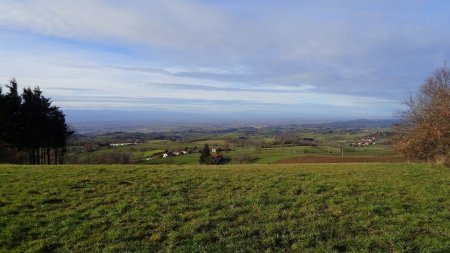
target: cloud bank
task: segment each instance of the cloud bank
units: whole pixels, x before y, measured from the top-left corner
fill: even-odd
[[[81,109],[170,110],[176,111],[191,110],[221,112],[244,111],[269,114],[290,113],[294,116],[303,113],[337,117],[341,115],[371,118],[389,117],[400,108],[401,99],[416,89],[431,71],[444,60],[450,58],[450,30],[448,30],[450,5],[447,1],[303,1],[264,2],[256,1],[98,1],[2,0],[0,4],[0,57],[7,60],[0,61],[0,79],[3,83],[15,76],[23,85],[39,85],[47,95],[64,108]]]

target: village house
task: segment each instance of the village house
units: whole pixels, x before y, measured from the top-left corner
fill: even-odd
[[[363,146],[374,145],[376,144],[375,139],[375,137],[368,137],[370,138],[366,138],[360,139],[362,140],[357,143],[354,142],[349,145],[352,146]]]
[[[175,151],[168,151],[155,154],[153,156],[164,158],[176,156],[185,155],[201,152],[196,148],[198,147],[190,148],[190,149],[186,147],[184,150],[180,149],[179,149]],[[211,153],[217,154],[223,151],[230,151],[231,149],[227,147],[225,148],[213,148],[209,151],[211,151]]]
[[[138,143],[111,143],[110,146],[113,147],[126,146],[131,145],[135,145]]]

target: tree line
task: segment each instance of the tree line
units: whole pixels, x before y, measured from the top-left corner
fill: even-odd
[[[42,91],[36,86],[33,90],[29,87],[23,89],[22,94],[19,94],[18,85],[15,79],[12,79],[4,92],[0,85],[0,151],[4,154],[10,154],[14,152],[23,154],[22,161],[29,164],[60,164],[64,162],[64,157],[66,149],[67,138],[74,133],[65,121],[65,116],[59,107],[52,105],[52,101],[42,95]],[[8,161],[8,157],[0,157],[4,161]]]

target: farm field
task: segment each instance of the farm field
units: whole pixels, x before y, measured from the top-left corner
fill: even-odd
[[[405,158],[401,156],[349,156],[345,157],[335,156],[305,156],[301,157],[289,158],[277,161],[277,163],[282,164],[287,164],[310,163],[355,163],[353,162],[360,163],[371,163],[376,162],[383,163],[394,163],[405,162]]]
[[[81,137],[70,146],[67,158],[68,164],[118,164],[122,163],[151,164],[198,165],[200,152],[204,145],[208,144],[210,148],[228,148],[222,154],[231,158],[231,163],[237,164],[248,163],[262,164],[285,163],[292,163],[296,160],[300,163],[311,162],[315,161],[304,157],[315,156],[326,157],[323,162],[403,162],[389,144],[389,128],[353,129],[305,129],[296,127],[292,129],[288,128],[274,129],[267,128],[255,129],[233,129],[223,134],[219,134],[212,130],[193,134],[189,131],[174,132],[162,134],[147,135],[140,133],[114,133],[90,137]],[[377,143],[370,143],[370,145],[352,145],[370,137],[376,138]],[[161,154],[181,150],[188,151],[188,154],[165,157]],[[93,145],[93,150],[83,151],[83,144]],[[127,145],[119,145],[111,146],[110,143],[124,143]],[[128,157],[125,162],[121,159],[122,155]],[[360,157],[369,157],[365,159]]]
[[[345,159],[341,159],[341,150],[335,147],[321,146],[316,147],[302,146],[273,147],[269,148],[241,147],[234,148],[233,151],[223,152],[223,154],[232,158],[232,163],[239,163],[237,157],[248,156],[253,158],[251,163],[264,164],[292,162],[298,160],[301,164],[305,156],[331,157],[323,162],[341,161],[346,162],[381,162],[404,161],[389,147],[378,145],[369,147],[347,148],[352,152],[345,152]],[[156,144],[150,142],[127,146],[107,149],[103,149],[90,153],[80,153],[76,156],[87,158],[85,163],[95,162],[98,156],[113,151],[133,154],[135,163],[146,164],[165,164],[188,165],[194,165],[198,164],[200,154],[196,153],[174,157],[165,158],[155,157],[151,160],[146,160],[146,157],[151,157],[154,153],[163,152],[167,147],[163,149],[162,145],[166,145],[173,148],[174,144],[169,141],[161,141]],[[369,159],[361,159],[357,157],[372,157]],[[191,144],[185,144],[189,147],[194,146]],[[310,163],[315,161],[305,160]]]
[[[0,252],[181,252],[260,252],[283,251],[322,252],[450,252],[450,170],[437,165],[397,163],[344,163],[340,164],[295,164],[203,166],[195,165],[180,166],[170,165],[94,165],[34,166],[0,165]]]

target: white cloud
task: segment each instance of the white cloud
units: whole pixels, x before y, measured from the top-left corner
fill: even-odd
[[[20,84],[31,85],[39,85],[49,97],[54,97],[57,102],[65,102],[58,97],[66,98],[70,96],[85,97],[89,100],[89,96],[114,97],[122,97],[146,99],[159,98],[184,100],[183,99],[206,101],[237,101],[252,103],[283,105],[318,104],[333,106],[373,106],[379,104],[389,103],[390,101],[383,99],[345,95],[320,93],[314,92],[314,86],[308,85],[301,85],[294,87],[275,84],[260,84],[256,87],[243,83],[231,83],[192,77],[178,76],[173,72],[162,69],[150,72],[143,71],[136,75],[136,70],[109,66],[97,61],[88,55],[82,55],[80,51],[73,54],[66,52],[54,53],[46,59],[46,53],[19,53],[15,52],[8,54],[3,52],[2,57],[12,59],[8,61],[0,61],[1,79],[6,81],[12,76],[6,76],[5,73],[14,73]],[[95,105],[108,107],[113,104],[108,101],[94,103]],[[83,62],[75,68],[71,63]],[[139,102],[130,104],[137,107]],[[139,65],[143,69],[151,69],[143,66]],[[127,101],[118,104],[126,105]],[[190,69],[183,69],[184,73]],[[172,88],[171,84],[178,84]],[[193,85],[198,87],[192,90]],[[82,104],[83,100],[76,103]]]
[[[0,24],[11,29],[22,29],[47,35],[69,38],[107,41],[111,39],[139,44],[170,46],[200,46],[213,40],[221,39],[214,36],[215,32],[224,21],[219,12],[213,8],[187,1],[136,1],[132,3],[128,1],[101,1],[81,0],[77,1],[63,0],[57,1],[49,0],[35,1],[31,0],[19,1],[7,1],[0,1],[0,9],[3,13],[0,17]]]
[[[152,98],[179,99],[218,101],[241,101],[248,104],[299,105],[322,105],[342,107],[379,108],[389,115],[403,94],[414,89],[443,58],[449,57],[450,31],[446,29],[448,5],[441,2],[435,11],[425,11],[427,3],[418,1],[411,4],[374,1],[363,4],[355,1],[313,1],[273,3],[259,1],[237,2],[175,1],[157,0],[153,1],[33,0],[1,0],[0,5],[0,57],[9,61],[0,61],[0,77],[3,82],[13,76],[24,84],[39,84],[49,96],[65,98],[72,96],[89,98],[90,93],[107,97]],[[89,106],[138,106],[138,102],[133,103],[104,101],[96,103],[91,101]],[[83,107],[82,101],[66,103],[70,107]]]

